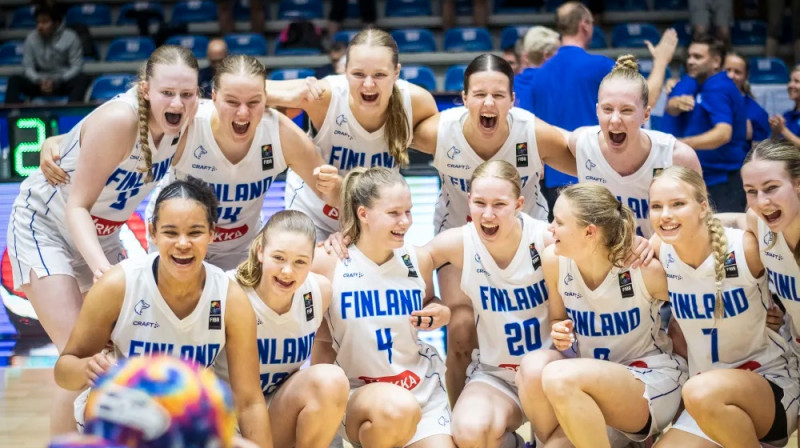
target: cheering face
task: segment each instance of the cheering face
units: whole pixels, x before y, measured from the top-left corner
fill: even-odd
[[[650,109],[643,102],[641,94],[641,87],[635,82],[623,79],[612,79],[604,82],[599,91],[596,109],[599,123],[604,138],[609,148],[618,151],[622,151],[628,148],[629,136],[638,136],[641,126],[649,119]]]
[[[573,212],[571,203],[566,197],[562,195],[557,200],[554,206],[553,211],[554,218],[549,227],[554,239],[554,250],[556,255],[574,258],[584,250],[588,248],[588,238],[587,226],[579,221]]]
[[[725,57],[725,62],[723,67],[729,77],[734,83],[740,92],[744,92],[744,84],[747,79],[747,68],[746,61],[737,55],[733,54],[730,54]]]
[[[345,73],[349,84],[350,96],[350,105],[352,109],[372,114],[382,114],[386,112],[395,82],[399,77],[400,65],[392,64],[392,51],[386,47],[361,44],[352,46],[349,51]]]
[[[171,276],[177,279],[186,280],[202,274],[202,262],[206,255],[208,246],[213,240],[214,232],[208,221],[207,211],[201,203],[192,199],[180,198],[173,198],[162,201],[158,206],[158,222],[148,224],[151,237],[157,246],[161,260],[160,266],[164,267]]]
[[[653,181],[650,188],[650,218],[651,224],[664,243],[672,244],[688,239],[699,233],[708,231],[705,222],[709,211],[707,202],[698,203],[691,186],[677,179],[662,176]]]
[[[524,198],[516,196],[511,182],[495,177],[480,177],[472,181],[470,187],[471,191],[468,196],[470,213],[470,217],[482,241],[486,243],[497,241],[504,241],[512,231],[516,217],[524,202]]]
[[[514,96],[510,89],[509,79],[502,72],[490,71],[482,71],[471,74],[468,80],[468,89],[462,93],[464,103],[469,112],[470,125],[478,131],[480,135],[488,137],[493,135],[499,130],[508,130],[507,116],[514,103]]]
[[[178,134],[189,120],[193,119],[198,107],[198,94],[197,71],[181,63],[157,64],[153,66],[153,73],[149,80],[143,84],[145,99],[149,100],[151,117],[151,128],[155,131],[160,130],[169,135]]]
[[[265,110],[266,98],[264,87],[265,83],[263,77],[244,74],[225,73],[219,77],[219,88],[212,91],[212,96],[219,120],[218,126],[215,130],[235,142],[251,142]]]
[[[767,224],[772,231],[777,233],[785,231],[790,224],[800,215],[800,181],[791,179],[784,162],[755,159],[742,167],[741,173],[749,207],[759,215]]]
[[[313,257],[314,243],[308,236],[298,232],[282,231],[273,231],[267,235],[267,243],[258,253],[258,259],[262,264],[262,274],[260,288],[277,297],[293,295],[306,279],[309,273]]]
[[[412,223],[411,207],[412,208],[411,194],[408,186],[402,183],[397,183],[393,185],[384,186],[379,189],[379,197],[373,202],[372,207],[359,206],[357,212],[358,217],[361,222],[362,232],[370,235],[372,241],[378,241],[385,242],[391,249],[400,248],[404,245],[404,237]]]
[[[688,56],[686,64],[687,74],[701,82],[711,76],[716,72],[720,65],[719,57],[712,55],[708,44],[694,43],[689,46],[688,51]]]
[[[788,94],[790,98],[797,103],[800,103],[800,70],[794,70],[790,76],[790,80],[787,87]]]

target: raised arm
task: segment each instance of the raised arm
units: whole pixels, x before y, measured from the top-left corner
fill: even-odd
[[[662,34],[662,38],[655,47],[648,41],[646,41],[647,46],[653,60],[653,64],[651,72],[647,80],[649,101],[648,102],[648,107],[654,107],[660,97],[665,78],[665,72],[674,55],[678,42],[677,32],[673,28],[669,28]]]
[[[319,80],[313,77],[302,79],[279,81],[266,80],[267,106],[298,108],[303,109],[308,115],[313,125],[318,129],[323,123],[331,98],[331,86],[325,79]]]

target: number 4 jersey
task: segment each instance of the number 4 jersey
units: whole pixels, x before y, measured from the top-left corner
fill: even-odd
[[[333,346],[337,353],[336,363],[346,372],[352,388],[375,382],[392,383],[413,392],[422,407],[440,387],[444,391],[442,361],[436,349],[420,340],[416,328],[409,322],[410,312],[422,309],[425,293],[425,284],[420,274],[415,251],[404,247],[394,251],[394,257],[379,266],[363,254],[354,244],[348,248],[350,258],[338,262],[332,279],[333,297],[331,305],[326,316],[333,339]]]

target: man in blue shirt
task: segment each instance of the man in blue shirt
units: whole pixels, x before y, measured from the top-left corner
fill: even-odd
[[[516,102],[515,106],[533,112],[533,107],[532,103],[533,99],[532,88],[533,80],[536,70],[555,54],[560,45],[559,36],[554,30],[543,26],[535,26],[530,28],[522,39],[522,47],[521,51],[522,65],[522,70],[514,77],[514,87]]]
[[[725,55],[725,49],[721,41],[708,35],[695,37],[688,49],[687,70],[689,79],[683,78],[671,92],[666,112],[681,119],[675,133],[683,138],[679,139],[696,150],[703,169],[703,176],[717,211],[724,212],[741,212],[745,210],[746,200],[739,171],[748,149],[747,138],[747,119],[744,99],[734,83],[721,68]]]

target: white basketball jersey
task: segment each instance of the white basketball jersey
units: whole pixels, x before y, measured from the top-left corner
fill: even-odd
[[[311,356],[311,350],[317,330],[322,320],[323,307],[322,298],[316,276],[312,273],[294,294],[290,308],[286,313],[278,314],[264,303],[252,287],[242,287],[246,293],[256,315],[258,345],[261,385],[264,395],[271,395],[292,374]],[[215,371],[223,380],[228,381],[228,375],[226,351],[222,351],[217,361]],[[227,274],[234,279],[234,271]]]
[[[412,247],[394,250],[394,257],[381,265],[376,264],[362,253],[354,244],[348,248],[350,257],[337,263],[332,281],[333,297],[331,305],[326,316],[333,339],[333,346],[337,353],[336,363],[343,369],[348,377],[352,388],[375,382],[385,382],[395,384],[411,391],[422,405],[437,387],[443,387],[442,380],[438,376],[432,358],[440,356],[435,349],[419,339],[416,328],[409,322],[410,312],[422,309],[425,296],[425,284],[420,275],[415,251]]]
[[[600,285],[592,291],[586,284],[574,260],[559,256],[558,291],[562,298],[568,317],[573,321],[579,357],[601,359],[625,365],[648,368],[671,367],[680,368],[681,364],[673,358],[671,341],[660,327],[660,310],[662,302],[653,298],[647,290],[640,269],[621,269],[614,266]]]
[[[648,218],[649,206],[649,187],[655,173],[673,165],[673,152],[676,140],[674,136],[662,132],[643,129],[641,131],[648,135],[652,143],[650,153],[642,166],[634,173],[623,177],[613,169],[604,156],[599,145],[598,136],[601,131],[600,126],[593,126],[584,129],[578,134],[576,142],[576,159],[579,182],[593,182],[604,186],[624,204],[632,210],[637,224],[637,234],[650,238],[653,232]]]
[[[463,106],[446,110],[440,113],[437,141],[433,164],[439,173],[441,184],[441,191],[435,208],[434,229],[436,233],[451,228],[462,226],[470,220],[467,196],[469,189],[469,181],[475,168],[485,161],[470,146],[463,133],[463,126],[468,117],[469,111]],[[529,112],[515,107],[510,110],[508,115],[509,135],[507,139],[494,156],[487,160],[504,160],[517,167],[522,181],[522,195],[526,199],[522,211],[537,219],[548,220],[548,207],[546,201],[539,195],[539,184],[543,168],[538,151],[535,129],[536,117]]]
[[[397,168],[396,162],[389,152],[389,148],[385,140],[384,126],[373,132],[366,131],[355,118],[349,106],[349,86],[344,74],[325,77],[331,88],[331,98],[323,124],[312,138],[325,163],[337,167],[340,175],[344,176],[355,167],[365,167],[382,166],[390,168]],[[326,204],[309,189],[300,177],[290,170],[287,174],[287,182],[285,200],[285,208],[299,210],[308,214],[319,228],[330,233],[338,231],[338,226],[339,210]],[[397,80],[394,85],[399,89],[409,126],[409,136],[413,136],[413,119],[410,93],[407,81]],[[321,239],[326,239],[327,235],[317,235]]]
[[[152,136],[148,135],[152,156],[153,181],[145,183],[146,173],[137,170],[145,165],[140,151],[138,139],[130,154],[111,174],[90,211],[101,244],[105,239],[119,241],[118,231],[145,197],[149,194],[157,182],[167,174],[179,142],[179,135],[164,135],[158,147],[153,143]],[[40,169],[20,184],[21,193],[18,197],[15,206],[28,207],[36,207],[41,214],[49,216],[56,221],[58,231],[74,246],[65,222],[66,204],[73,185],[69,184],[53,187],[48,184]],[[60,146],[60,167],[68,173],[72,173],[77,169],[80,150],[80,135],[86,119],[85,117],[67,134]],[[91,113],[104,113],[103,109],[107,104],[122,103],[128,105],[134,113],[138,113],[138,103],[135,88],[113,98]]]
[[[747,265],[742,241],[743,230],[725,228],[728,243],[723,286],[724,319],[713,319],[716,296],[713,253],[697,269],[693,269],[681,260],[671,245],[662,243],[659,257],[667,273],[669,294],[673,314],[678,322],[687,342],[690,375],[721,368],[738,368],[784,376],[788,375],[785,341],[766,327],[766,314],[771,301],[766,276],[759,279],[753,277]]]
[[[225,312],[229,281],[223,270],[204,262],[206,277],[204,289],[194,310],[181,320],[177,317],[159,292],[154,275],[154,264],[158,254],[149,255],[125,260],[120,263],[125,274],[126,284],[125,295],[119,317],[111,334],[117,358],[143,355],[168,354],[206,366],[212,366],[225,344]]]
[[[786,309],[787,319],[790,324],[791,336],[791,346],[795,353],[800,355],[800,272],[792,251],[789,247],[782,233],[775,233],[771,232],[765,222],[758,218],[758,236],[760,251],[760,259],[766,268],[771,288]]]
[[[163,188],[175,179],[185,179],[189,176],[196,177],[210,184],[219,202],[214,242],[209,246],[207,260],[216,263],[215,255],[241,254],[239,261],[246,259],[250,244],[261,228],[261,213],[265,195],[276,177],[287,168],[280,141],[278,112],[271,109],[265,110],[260,122],[251,124],[256,126],[253,141],[245,157],[236,164],[231,163],[218,145],[212,132],[211,123],[215,108],[212,101],[202,101],[188,133],[184,156],[176,163],[174,172],[160,182],[154,196]],[[148,220],[152,216],[155,200],[148,204],[147,214]],[[234,260],[231,266],[220,266],[227,269],[233,268],[239,263]]]
[[[548,295],[541,266],[540,252],[544,249],[544,236],[547,231],[547,223],[532,218],[524,213],[520,213],[522,228],[522,238],[514,257],[505,269],[500,269],[482,242],[473,224],[462,225],[464,253],[462,274],[460,285],[462,290],[471,299],[478,339],[478,369],[493,372],[513,384],[515,373],[524,355],[541,348],[551,349],[550,326],[548,314]]]

